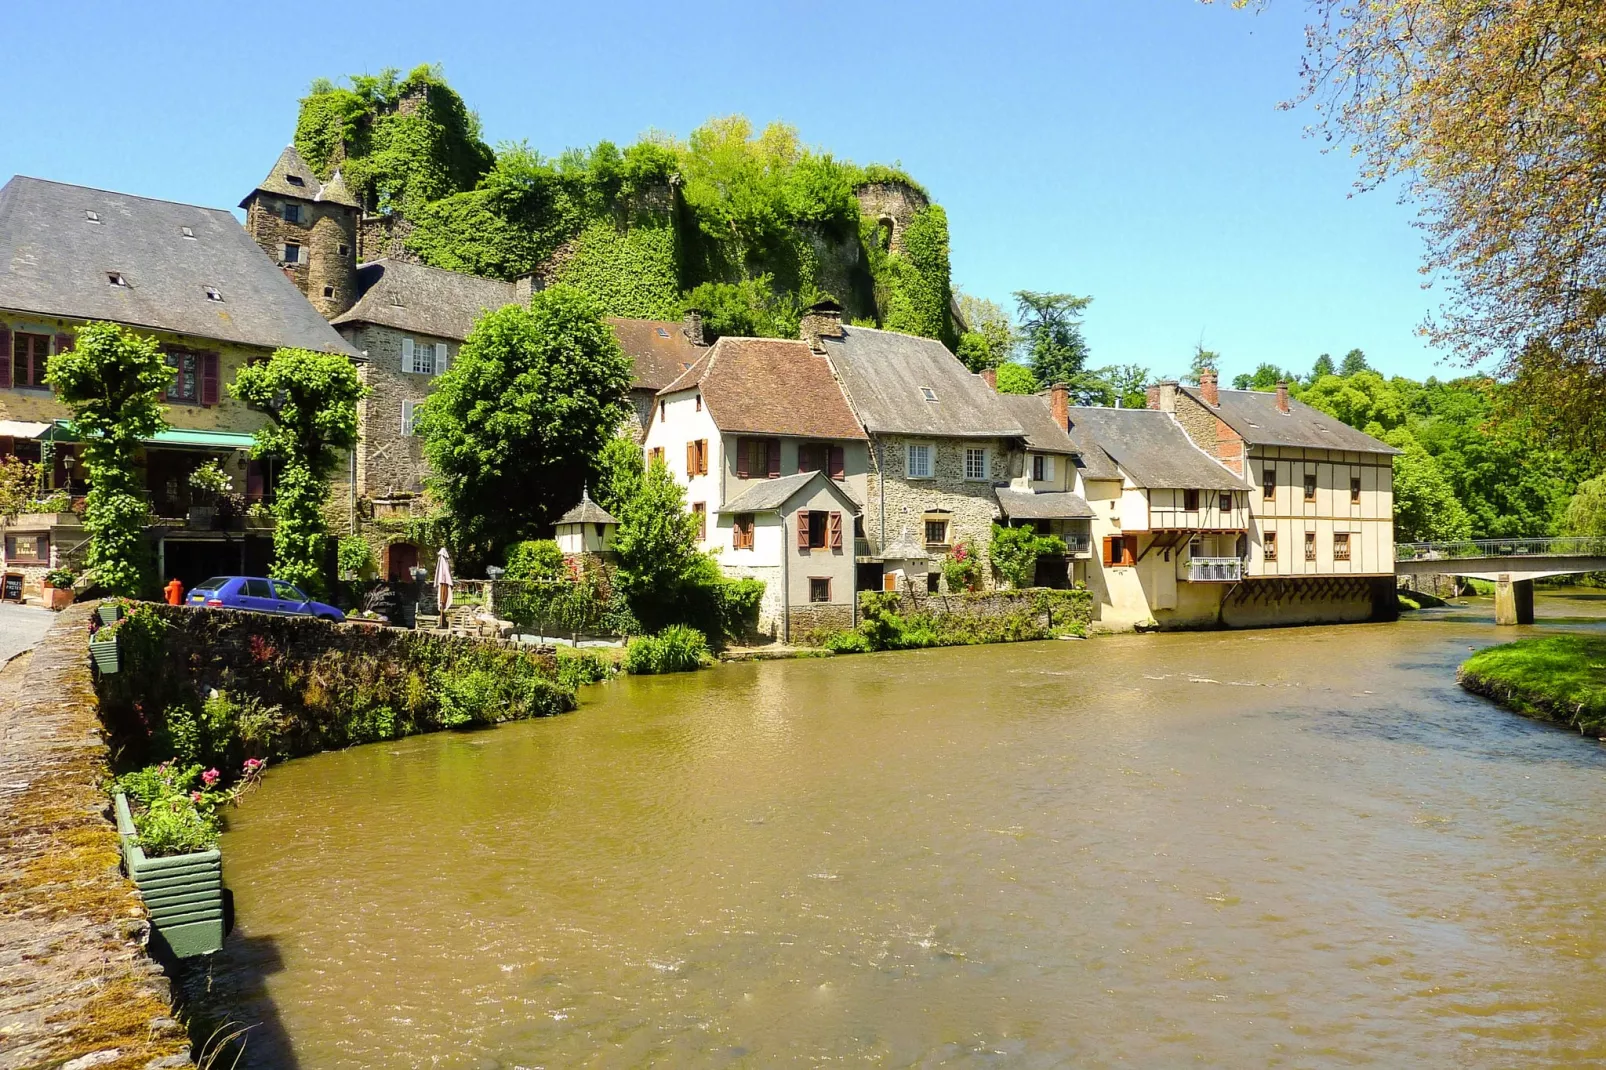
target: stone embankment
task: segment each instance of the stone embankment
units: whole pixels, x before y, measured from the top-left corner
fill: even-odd
[[[172,1016],[169,985],[161,969],[145,952],[148,917],[131,883],[120,874],[118,841],[101,785],[109,770],[85,646],[89,604],[64,610],[38,647],[0,671],[0,1069],[121,1070],[191,1066],[187,1033]]]

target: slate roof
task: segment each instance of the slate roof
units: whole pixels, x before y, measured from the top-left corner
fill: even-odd
[[[632,319],[607,317],[621,347],[634,361],[632,388],[660,390],[674,382],[690,365],[695,363],[708,351],[708,347],[694,345],[687,337],[679,321]]]
[[[1007,488],[996,488],[996,495],[1004,515],[1012,519],[1092,519],[1095,511],[1082,497],[1070,492],[1037,492]]]
[[[1083,480],[1103,480],[1118,481],[1122,478],[1119,469],[1086,428],[1076,425],[1077,414],[1086,410],[1082,407],[1073,407],[1068,411],[1072,426],[1066,431],[1076,448]]]
[[[560,525],[589,523],[604,524],[615,524],[619,522],[602,508],[590,499],[588,493],[583,493],[582,500],[558,519],[556,523]]]
[[[831,480],[821,471],[808,471],[755,483],[720,507],[722,513],[753,513],[783,510],[786,503],[817,479],[822,480],[856,510],[862,508],[844,486]]]
[[[720,431],[839,440],[863,440],[867,439],[826,359],[813,353],[805,342],[795,340],[722,337],[660,394],[699,388],[706,408]]]
[[[857,326],[847,326],[841,339],[825,337],[822,342],[859,417],[870,432],[948,437],[1021,437],[1026,431],[989,385],[972,373],[937,340]],[[931,389],[936,401],[927,400],[922,389]]]
[[[227,342],[274,348],[285,346],[356,355],[228,211],[181,204],[16,175],[0,191],[0,307],[52,316],[107,321]],[[107,278],[112,271],[121,275],[127,286],[113,285]],[[216,288],[223,301],[209,300],[207,287]]]
[[[1150,409],[1121,409],[1081,406],[1070,409],[1070,418],[1074,428],[1084,431],[1141,487],[1212,490],[1244,490],[1247,483],[1194,445],[1171,414]]]
[[[367,323],[460,341],[465,339],[483,312],[502,307],[515,301],[515,284],[384,257],[357,267],[359,298],[352,308],[331,320],[332,324]]]
[[[261,192],[313,201],[331,202],[355,208],[359,206],[338,172],[326,183],[322,182],[294,146],[286,147],[267,175],[252,193]],[[250,202],[250,195],[238,205],[243,208]]]
[[[1278,411],[1275,393],[1260,391],[1219,390],[1219,406],[1208,406],[1196,388],[1182,387],[1183,391],[1212,410],[1248,443],[1254,445],[1302,447],[1397,455],[1400,451],[1343,423],[1330,415],[1291,398],[1289,402],[1290,412],[1285,414]]]

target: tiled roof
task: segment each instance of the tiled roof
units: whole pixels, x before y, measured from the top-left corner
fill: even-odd
[[[822,481],[855,510],[862,508],[843,485],[835,482],[820,471],[808,471],[755,483],[720,507],[722,513],[752,513],[784,510],[786,504],[817,479]]]
[[[1275,392],[1224,390],[1218,392],[1219,406],[1209,406],[1196,388],[1182,387],[1186,393],[1213,411],[1249,444],[1314,448],[1374,453],[1395,454],[1400,451],[1343,423],[1336,418],[1294,399],[1289,400],[1290,411],[1285,414],[1278,410]]]
[[[133,326],[267,348],[294,347],[351,355],[355,353],[254,241],[230,212],[16,176],[0,189],[0,307],[60,317],[117,322]],[[127,285],[113,285],[111,275],[115,274]],[[210,300],[208,287],[222,298]]]
[[[843,327],[843,338],[823,338],[823,344],[857,413],[871,433],[911,434],[944,437],[1023,437],[1024,429],[990,386],[967,369],[941,342],[932,339],[861,327]]]
[[[327,184],[323,183],[292,144],[285,148],[271,170],[253,192],[261,192],[313,201],[325,201],[357,208],[358,204],[337,171]],[[243,208],[250,201],[248,196],[239,206]]]
[[[1083,498],[1071,492],[1035,492],[1002,487],[995,490],[1003,514],[1012,519],[1091,519],[1094,515],[1093,509]]]
[[[613,329],[621,347],[634,361],[632,388],[659,390],[671,384],[692,364],[708,351],[708,347],[695,345],[687,338],[681,322],[608,317],[607,321]]]
[[[617,520],[589,498],[588,494],[583,494],[582,500],[558,519],[556,524],[581,524],[585,523],[608,524],[618,524]]]
[[[459,341],[465,339],[482,313],[515,302],[515,286],[511,283],[387,258],[365,263],[357,269],[360,298],[353,307],[332,320],[333,324],[368,323]]]
[[[805,342],[793,340],[722,337],[692,366],[659,393],[666,394],[694,388],[701,391],[707,411],[721,431],[827,439],[865,440],[865,436],[826,359],[813,353]]]
[[[1171,414],[1156,410],[1074,407],[1069,411],[1073,429],[1085,432],[1141,487],[1210,490],[1243,490],[1247,483],[1195,445]]]

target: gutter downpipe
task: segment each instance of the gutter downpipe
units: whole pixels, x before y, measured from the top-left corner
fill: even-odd
[[[789,562],[791,551],[787,538],[788,528],[784,511],[778,509],[777,513],[781,531],[782,563],[782,642],[790,645],[790,613]]]

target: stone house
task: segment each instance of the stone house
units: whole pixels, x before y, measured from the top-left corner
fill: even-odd
[[[244,508],[272,495],[270,467],[247,460],[253,433],[267,418],[229,395],[228,386],[241,367],[285,346],[357,355],[255,243],[230,212],[16,176],[0,190],[0,453],[46,463],[46,485],[77,501],[86,488],[64,407],[44,381],[47,360],[72,345],[75,328],[89,321],[114,321],[158,340],[173,371],[165,415],[169,427],[146,442],[140,457],[151,509],[149,535],[162,576],[190,584],[217,573],[264,572],[271,556],[270,521],[247,521]],[[32,585],[50,566],[78,564],[87,541],[75,513],[22,514],[4,525],[4,565]],[[190,518],[189,474],[208,460],[217,460],[231,477],[237,497],[225,502],[225,523]]]
[[[826,358],[801,341],[725,337],[714,343],[695,364],[660,392],[643,441],[649,463],[661,461],[684,486],[703,549],[716,552],[726,574],[758,578],[765,582],[759,629],[782,640],[795,640],[818,628],[849,628],[856,618],[854,532],[862,501],[852,487],[864,480],[869,462],[866,438]]]
[[[957,543],[970,541],[983,553],[982,584],[991,585],[991,569],[985,550],[991,540],[993,523],[1003,515],[995,490],[1017,476],[1026,432],[1019,419],[995,391],[936,340],[846,324],[835,306],[818,306],[803,318],[803,334],[811,349],[828,357],[869,440],[869,464],[862,481],[850,476],[847,486],[865,504],[862,535],[856,542],[860,589],[888,590],[887,574],[895,574],[891,584],[918,584],[933,592],[943,587],[939,565]]]

